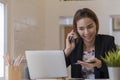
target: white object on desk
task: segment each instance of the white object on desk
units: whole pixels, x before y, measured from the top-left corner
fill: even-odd
[[[54,78],[65,77],[67,76],[67,72],[65,60],[64,54],[62,50],[41,50],[39,51],[27,51],[25,52],[27,61],[27,63],[30,74],[31,79],[37,79],[46,78],[44,79]]]
[[[108,79],[88,79],[76,78],[72,78],[68,80],[110,80]]]

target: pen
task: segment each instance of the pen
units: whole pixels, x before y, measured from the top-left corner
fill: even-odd
[[[6,54],[2,57],[4,57],[5,61],[8,66],[11,65],[11,59],[9,55],[10,54]]]
[[[18,66],[19,58],[20,60],[20,55],[15,59],[14,64],[14,66]]]
[[[21,53],[15,60],[14,65],[15,66],[19,66],[22,61],[24,57]]]
[[[23,55],[22,55],[18,63],[19,66],[22,61],[24,57]]]

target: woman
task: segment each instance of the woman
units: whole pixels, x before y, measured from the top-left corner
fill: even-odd
[[[66,59],[66,64],[67,66],[71,65],[71,77],[74,78],[94,79],[102,79],[109,78],[108,71],[106,64],[101,60],[101,56],[105,57],[105,53],[110,50],[115,50],[116,48],[116,46],[114,42],[114,37],[107,35],[98,34],[99,26],[98,18],[97,17],[95,13],[91,10],[87,8],[82,8],[84,9],[80,9],[75,13],[73,21],[73,30],[69,33],[68,34],[66,40],[66,46],[64,50]],[[73,37],[73,35],[76,35],[77,33],[77,39],[74,40]]]

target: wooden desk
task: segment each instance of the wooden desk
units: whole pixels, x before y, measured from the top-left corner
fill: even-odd
[[[108,79],[77,79],[73,78],[75,79],[65,79],[68,80],[110,80]],[[63,80],[61,79],[36,79],[39,80]],[[28,79],[22,79],[25,80],[30,80]]]
[[[83,79],[77,78],[73,78],[68,80],[110,80],[108,79]]]

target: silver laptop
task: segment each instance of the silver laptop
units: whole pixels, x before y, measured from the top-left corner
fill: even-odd
[[[33,79],[44,79],[55,78],[59,78],[66,77],[67,76],[67,72],[65,60],[63,51],[61,50],[42,50],[38,51],[25,51],[26,58],[29,71],[30,75],[30,78]]]

